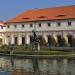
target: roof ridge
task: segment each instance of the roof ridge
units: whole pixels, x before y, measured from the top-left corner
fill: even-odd
[[[75,5],[70,5],[70,6],[60,6],[60,7],[58,6],[59,7],[41,8],[41,9],[38,9],[39,8],[31,9],[31,10],[28,10],[21,13],[18,15],[16,17],[9,19],[7,22],[23,22],[24,21],[24,22],[28,22],[28,21],[36,21],[37,20],[71,19],[71,18],[74,18],[75,19]],[[47,16],[47,18],[44,18],[44,17],[41,18],[37,18],[41,16]],[[24,17],[25,19],[23,19]],[[29,17],[30,19],[28,19]],[[67,14],[67,15],[66,14]],[[66,15],[66,16],[65,15]],[[58,17],[57,17],[58,16]]]
[[[75,5],[72,5],[68,6],[70,5],[66,5],[64,6],[57,6],[45,8],[34,8],[29,10],[23,11],[26,12],[27,11],[38,10],[50,9],[59,8],[70,7],[74,6],[73,7],[75,6]]]

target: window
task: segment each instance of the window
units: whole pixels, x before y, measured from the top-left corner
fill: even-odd
[[[31,19],[27,17],[25,18],[21,18],[24,19]]]
[[[61,26],[61,23],[59,22],[58,21],[57,26]]]
[[[22,28],[24,28],[24,25],[22,25]]]
[[[71,26],[71,22],[68,22],[68,26]]]
[[[55,17],[63,17],[67,15],[64,14],[60,14]]]
[[[38,16],[40,17],[36,17],[39,18],[48,18],[45,16]]]
[[[18,25],[14,25],[15,29],[17,26]]]
[[[30,24],[30,27],[33,27],[33,24]]]
[[[9,24],[7,27],[8,28],[10,28]]]
[[[51,25],[51,23],[48,23],[48,27],[52,26]]]
[[[39,27],[41,27],[41,24],[39,24]]]

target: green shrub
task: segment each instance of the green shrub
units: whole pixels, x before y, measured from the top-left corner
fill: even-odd
[[[27,45],[15,45],[14,48],[15,51],[31,51],[31,47],[32,48],[30,45],[26,44]]]
[[[0,46],[2,43],[2,39],[0,37]]]
[[[9,50],[8,51],[12,50],[19,51],[31,51],[32,49],[32,47],[31,46],[26,44],[27,45],[2,45],[0,48],[0,50],[7,50],[5,51]]]
[[[39,40],[40,38],[40,46],[45,46],[46,42],[46,40],[42,37],[44,36],[40,36]]]
[[[24,50],[25,48],[25,46],[23,45],[15,45],[14,48],[14,50]]]
[[[71,44],[72,42],[72,47],[75,47],[75,38],[73,38]]]
[[[56,45],[56,41],[52,36],[51,38],[51,42],[50,40],[51,43],[51,47],[55,47]]]
[[[9,46],[7,45],[2,45],[0,48],[2,50],[9,50]]]
[[[62,47],[66,47],[67,46],[65,38],[61,38],[60,43],[61,48]]]

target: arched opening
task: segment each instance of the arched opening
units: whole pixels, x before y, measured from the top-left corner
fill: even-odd
[[[48,43],[51,47],[51,36],[49,35],[47,36],[48,40]]]
[[[22,45],[26,44],[25,43],[25,37],[22,37]]]
[[[16,37],[14,37],[14,44],[17,45],[18,43],[18,38]]]
[[[11,43],[11,39],[10,36],[7,36],[8,40],[8,45],[12,44]]]
[[[33,36],[30,36],[30,44],[32,44],[33,40]]]
[[[59,35],[57,37],[57,46],[60,47],[61,47],[61,41],[62,37],[63,36]]]
[[[71,35],[66,36],[68,37],[68,46],[70,46],[71,48],[72,44],[72,40],[73,36]]]

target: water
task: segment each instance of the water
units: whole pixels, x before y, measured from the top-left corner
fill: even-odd
[[[64,58],[66,59],[38,59],[38,70],[41,74],[39,75],[50,75],[48,74],[57,75],[75,75],[75,59],[68,59]],[[20,73],[20,72],[24,73],[32,73],[34,71],[32,61],[32,59],[25,59],[15,58],[13,59],[9,57],[2,57],[4,56],[0,57],[0,75],[16,75],[16,74],[14,74],[15,71],[19,72]],[[18,73],[17,75],[18,75],[19,75]],[[23,74],[25,75],[27,74]]]

